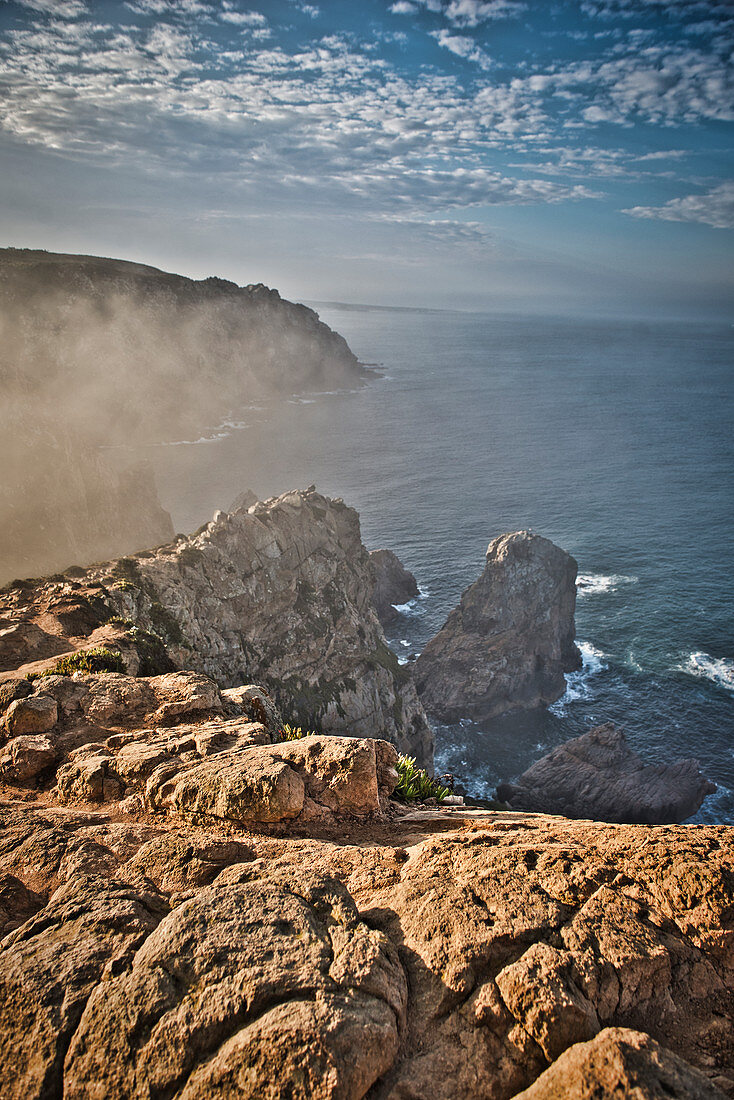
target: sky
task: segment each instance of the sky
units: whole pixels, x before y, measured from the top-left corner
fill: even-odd
[[[241,283],[266,282],[291,299],[427,307],[734,320],[734,75],[734,0],[252,0],[0,0],[0,245],[123,257],[200,278],[215,274]]]

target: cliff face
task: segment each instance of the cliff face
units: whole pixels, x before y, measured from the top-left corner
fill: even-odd
[[[564,672],[580,667],[580,656],[574,642],[577,563],[570,555],[546,539],[528,532],[517,532],[496,538],[488,547],[485,568],[479,579],[462,594],[460,604],[449,616],[441,630],[426,646],[414,665],[416,685],[427,712],[446,722],[466,717],[485,720],[514,709],[525,709],[549,705],[565,692]]]
[[[254,682],[263,683],[277,699],[286,721],[332,733],[384,737],[428,767],[432,764],[433,738],[411,679],[388,648],[371,602],[373,581],[368,554],[361,542],[358,513],[309,489],[288,494],[231,514],[219,513],[201,532],[150,552],[95,568],[55,592],[42,588],[29,598],[27,590],[13,590],[4,597],[6,630],[0,640],[0,667],[8,668],[57,653],[60,634],[68,639],[66,649],[77,648],[114,616],[162,637],[174,666],[204,672],[225,687]],[[98,633],[92,641],[105,641]]]
[[[343,339],[322,323],[311,309],[282,300],[277,292],[261,285],[241,286],[215,278],[196,281],[123,261],[2,248],[0,252],[0,486],[0,582],[40,574],[161,543],[171,536],[170,523],[156,499],[152,479],[127,471],[129,447],[142,442],[198,437],[233,412],[257,400],[293,392],[359,385],[365,373]]]

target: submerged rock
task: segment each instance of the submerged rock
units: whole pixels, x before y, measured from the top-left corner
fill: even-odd
[[[378,549],[369,552],[370,563],[374,576],[373,603],[379,619],[383,626],[388,625],[396,620],[399,614],[395,606],[404,604],[419,595],[418,584],[413,574],[404,567],[395,553],[386,549]]]
[[[580,667],[581,657],[574,642],[577,563],[571,556],[545,538],[523,531],[498,537],[488,547],[484,572],[462,595],[460,604],[450,615],[438,634],[428,643],[414,665],[414,676],[419,695],[428,713],[447,723],[463,718],[488,719],[513,710],[546,706],[561,697],[565,690],[564,673]]]
[[[697,812],[706,797],[717,787],[700,774],[697,760],[686,759],[670,764],[647,764],[628,745],[622,731],[607,723],[591,730],[585,734],[560,746],[539,760],[513,784],[505,783],[498,787],[498,797],[516,809],[558,814],[569,817],[613,822],[659,824],[683,821]]]

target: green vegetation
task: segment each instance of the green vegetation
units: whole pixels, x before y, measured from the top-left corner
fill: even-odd
[[[79,651],[63,656],[54,667],[46,670],[40,674],[41,678],[55,675],[70,676],[77,672],[89,673],[110,672],[124,672],[124,665],[120,654],[104,647],[95,647],[88,650]]]
[[[393,793],[396,798],[404,802],[423,801],[430,798],[434,798],[439,802],[443,801],[450,793],[448,789],[429,776],[425,770],[417,767],[414,758],[401,754],[397,761],[398,783]]]
[[[278,732],[280,742],[297,740],[314,735],[318,735],[318,732],[313,730],[305,730],[300,727],[293,727],[288,724],[285,724]]]

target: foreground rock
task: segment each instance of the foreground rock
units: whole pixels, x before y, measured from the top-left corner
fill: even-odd
[[[723,1094],[703,1075],[643,1033],[621,1028],[607,1028],[592,1041],[572,1046],[528,1089],[516,1095],[515,1100],[596,1100],[600,1097],[633,1097],[637,1100],[667,1100],[671,1097],[686,1097],[697,1100],[720,1100]]]
[[[426,766],[432,767],[433,737],[411,678],[388,647],[372,604],[373,578],[369,556],[362,543],[358,514],[338,500],[330,500],[310,489],[255,504],[230,514],[221,512],[199,532],[152,551],[52,581],[23,583],[0,594],[0,668],[36,672],[51,668],[57,655],[93,645],[116,649],[133,675],[176,667],[203,672],[225,688],[257,683],[269,690],[286,722],[322,732],[385,738]]]
[[[418,584],[413,574],[404,567],[394,552],[386,549],[380,549],[369,552],[370,562],[374,576],[374,586],[373,603],[379,619],[384,627],[392,623],[399,617],[395,605],[402,605],[419,595]]]
[[[687,759],[670,764],[646,764],[627,744],[624,734],[611,724],[604,724],[559,747],[538,761],[513,784],[501,784],[497,792],[499,798],[514,808],[610,822],[661,824],[683,821],[697,812],[706,797],[717,788],[699,773],[697,760]]]
[[[0,1081],[9,1100],[31,1097],[231,1096],[391,1100],[507,1100],[528,1090],[528,1100],[631,1096],[704,1100],[734,1094],[734,829],[722,827],[613,826],[493,813],[460,816],[438,811],[308,835],[275,837],[222,824],[195,827],[160,815],[128,816],[6,804],[0,811],[0,901],[13,931],[0,943]]]
[[[546,706],[561,697],[565,690],[564,673],[580,667],[580,655],[575,645],[575,607],[577,564],[573,558],[548,540],[525,531],[497,537],[488,547],[484,572],[462,595],[460,605],[451,613],[443,627],[421,653],[414,666],[416,686],[428,713],[447,723],[467,716],[481,721],[514,710]]]

